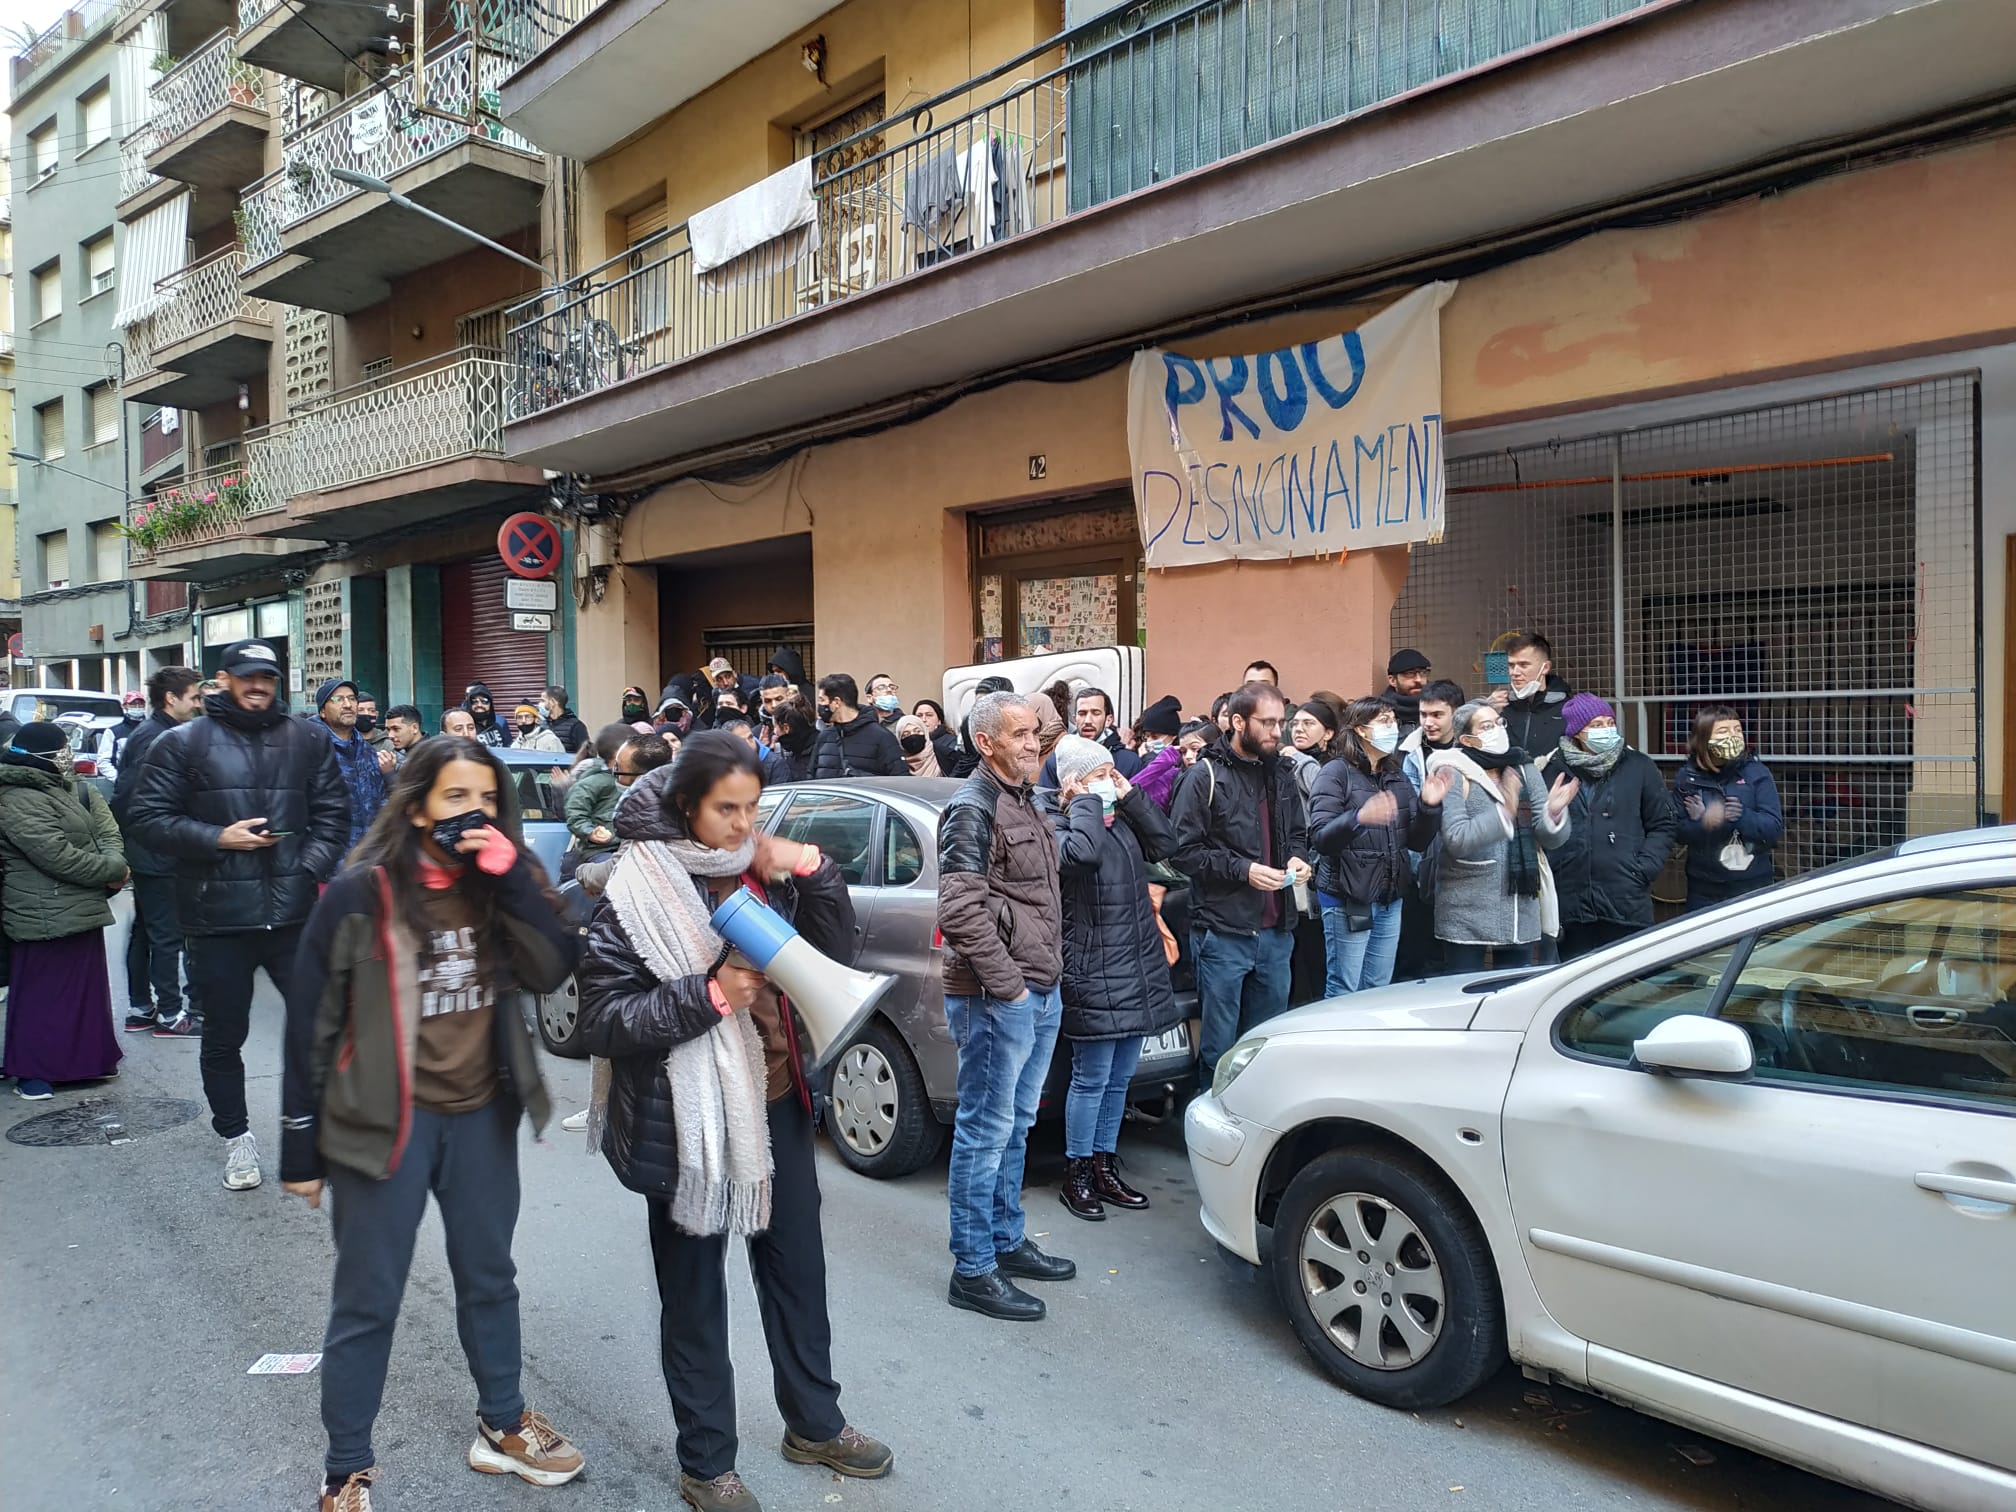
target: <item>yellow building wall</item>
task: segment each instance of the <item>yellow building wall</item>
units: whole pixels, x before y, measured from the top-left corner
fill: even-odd
[[[1767,199],[1743,201],[1672,226],[1607,232],[1466,280],[1442,315],[1445,412],[1453,429],[1542,414],[2012,339],[2016,320],[2016,141],[2006,139],[1836,177]],[[818,664],[827,669],[890,669],[912,697],[937,686],[943,668],[975,660],[964,512],[1126,486],[1125,367],[1073,384],[1020,383],[977,395],[906,427],[809,449],[748,486],[674,484],[631,512],[623,525],[621,559],[632,564],[789,532],[812,531]],[[1389,611],[1406,579],[1406,549],[1353,552],[1340,561],[1226,564],[1152,575],[1148,584],[1150,693],[1175,693],[1193,710],[1230,684],[1252,655],[1270,656],[1291,688],[1327,685],[1348,693],[1382,685]],[[579,666],[585,708],[611,705],[624,682],[652,678],[636,657],[649,642],[638,614],[604,603],[582,615]],[[1258,322],[1184,345],[1198,354],[1248,352],[1347,330],[1377,305]],[[1988,666],[2000,666],[2002,626],[1989,598]],[[1027,481],[1029,454],[1046,455],[1047,480]]]

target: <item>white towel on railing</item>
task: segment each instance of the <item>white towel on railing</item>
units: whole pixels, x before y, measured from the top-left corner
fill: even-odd
[[[812,158],[806,158],[689,217],[688,230],[695,270],[703,289],[715,293],[735,284],[784,272],[801,258],[817,252],[819,244],[817,205],[812,193]]]
[[[349,123],[351,152],[361,160],[383,145],[388,134],[389,124],[385,97],[378,93],[373,93],[351,107]]]

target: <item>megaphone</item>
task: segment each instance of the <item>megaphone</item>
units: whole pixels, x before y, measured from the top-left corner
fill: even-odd
[[[811,1043],[813,1070],[823,1070],[861,1027],[886,992],[898,982],[894,975],[857,971],[822,954],[800,936],[790,924],[745,887],[739,888],[711,914],[711,926],[787,997],[805,1025]]]

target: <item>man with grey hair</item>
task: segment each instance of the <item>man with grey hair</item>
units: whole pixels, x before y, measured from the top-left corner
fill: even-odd
[[[945,944],[944,977],[946,1017],[958,1048],[958,1105],[948,1179],[954,1271],[947,1294],[952,1305],[1003,1320],[1033,1321],[1044,1317],[1045,1305],[1008,1279],[1063,1280],[1076,1276],[1073,1262],[1045,1254],[1026,1237],[1021,1195],[1027,1136],[1035,1117],[1061,1019],[1062,923],[1058,846],[1030,786],[1039,762],[1038,715],[1032,699],[1011,690],[985,693],[974,702],[968,726],[981,763],[947,805],[939,827],[939,927]]]

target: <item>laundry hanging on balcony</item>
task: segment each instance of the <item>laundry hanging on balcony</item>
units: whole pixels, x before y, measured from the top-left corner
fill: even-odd
[[[359,161],[364,161],[385,143],[388,134],[389,124],[386,97],[381,93],[373,93],[351,107],[349,120],[350,149]]]
[[[186,191],[163,203],[123,228],[124,247],[117,254],[119,302],[113,323],[126,329],[163,309],[174,297],[157,289],[159,281],[184,268],[187,247],[189,196]]]
[[[816,254],[820,245],[817,206],[812,193],[812,159],[806,158],[689,217],[688,230],[699,287],[710,293],[785,272],[802,259]]]
[[[951,146],[916,163],[905,174],[903,216],[905,225],[921,232],[922,242],[915,259],[920,268],[1030,228],[1031,221],[1021,149],[1014,141],[991,135],[962,147]]]

